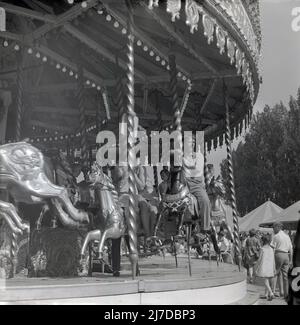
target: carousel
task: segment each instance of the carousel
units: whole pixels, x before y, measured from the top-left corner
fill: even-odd
[[[261,80],[258,68],[261,40],[259,1],[140,0],[102,0],[74,1],[22,0],[0,2],[0,204],[0,270],[4,285],[0,289],[0,301],[18,302],[40,300],[48,303],[61,299],[65,302],[94,297],[101,304],[164,304],[228,304],[246,298],[246,278],[241,266],[238,217],[235,194],[231,142],[249,127]],[[205,159],[204,175],[207,192],[211,201],[212,211],[209,231],[203,231],[195,201],[181,175],[182,169],[169,166],[170,180],[165,196],[159,195],[159,166],[151,165],[148,177],[153,188],[151,199],[158,202],[154,225],[147,237],[140,229],[135,170],[135,147],[138,130],[143,130],[150,140],[154,132],[169,132],[200,131],[203,137],[201,147]],[[128,145],[127,191],[121,195],[110,174],[110,166],[103,167],[97,160],[97,135],[103,130],[125,134]],[[214,177],[209,169],[208,158],[210,151],[226,144],[227,152],[231,214],[227,216],[222,204],[225,189],[221,179]],[[218,228],[225,229],[232,243],[231,264],[224,263],[218,244]],[[214,247],[216,259],[203,260],[190,255],[193,247],[201,250],[205,243]],[[111,256],[117,241],[122,273],[115,274]],[[178,253],[179,242],[186,248],[184,254]],[[143,236],[146,249],[139,244]],[[120,131],[120,123],[127,129]]]

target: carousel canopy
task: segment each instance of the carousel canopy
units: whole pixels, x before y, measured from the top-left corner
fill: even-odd
[[[296,229],[297,227],[298,222],[300,219],[300,201],[297,202],[281,212],[276,219],[271,222],[265,222],[260,224],[261,227],[272,227],[274,222],[278,221],[283,223],[285,227],[285,228],[292,229]]]
[[[239,220],[239,225],[240,231],[248,231],[252,229],[260,230],[262,231],[266,230],[264,226],[263,228],[262,223],[272,222],[272,223],[277,219],[279,215],[279,214],[284,210],[274,203],[270,201],[268,201],[263,204],[255,209]]]
[[[103,0],[72,1],[26,0],[10,1],[1,1],[0,5],[6,12],[6,30],[0,32],[1,51],[0,56],[0,90],[11,90],[13,100],[8,112],[8,124],[13,126],[20,103],[17,94],[22,92],[22,137],[30,138],[38,146],[59,146],[64,149],[70,140],[80,148],[80,135],[86,132],[90,143],[94,143],[96,134],[101,120],[106,128],[117,129],[122,98],[126,108],[126,84],[128,21],[127,1]],[[134,30],[135,44],[134,49],[135,71],[135,111],[145,129],[153,130],[172,123],[174,112],[172,102],[174,95],[170,89],[170,56],[175,53],[176,59],[178,100],[181,106],[185,106],[182,122],[184,130],[204,130],[210,145],[216,147],[224,143],[225,121],[224,90],[227,90],[232,136],[238,136],[247,125],[259,90],[260,79],[258,65],[261,42],[259,2],[234,0],[223,1],[170,0],[166,1],[142,0],[134,2]],[[5,140],[15,141],[14,128],[8,128]],[[78,94],[84,86],[84,100],[78,100]],[[84,118],[80,117],[79,103],[84,106]]]

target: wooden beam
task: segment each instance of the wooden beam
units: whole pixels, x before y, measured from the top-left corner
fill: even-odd
[[[32,9],[40,12],[41,10],[45,11],[49,14],[54,14],[52,7],[46,5],[41,3],[41,2],[34,0],[21,0],[28,6]]]
[[[66,24],[65,26],[64,24],[64,30],[65,30],[74,37],[81,41],[84,44],[95,51],[99,54],[103,56],[110,61],[115,64],[115,55],[108,50],[106,48],[87,36],[87,35],[83,33],[76,28],[74,27],[70,24]],[[139,71],[135,70],[135,75],[141,80],[145,80],[146,76],[142,73]],[[122,68],[126,70],[127,66],[126,67],[126,62],[120,59],[119,63]]]
[[[29,124],[32,126],[42,127],[42,128],[59,131],[64,132],[74,132],[74,128],[66,126],[57,125],[52,125],[49,121],[47,122],[43,122],[36,120],[31,120]]]
[[[139,39],[146,42],[148,46],[152,48],[156,54],[163,58],[168,62],[168,52],[166,53],[167,52],[161,50],[161,46],[157,44],[144,33],[135,26],[134,31],[134,36]],[[127,26],[127,19],[119,12],[115,10],[109,5],[107,0],[103,0],[105,1],[102,1],[105,7],[123,26]],[[187,71],[181,66],[177,64],[178,69],[189,77],[190,73]]]
[[[135,58],[136,64],[146,68],[145,69],[149,71],[153,74],[155,74],[160,75],[164,69],[162,66],[158,66],[152,58],[148,60],[144,58],[144,57],[137,54],[136,53]],[[109,36],[104,33],[102,33],[98,36],[102,38],[96,41],[98,42],[98,43],[102,41],[102,40],[107,43],[111,47],[115,49],[116,53],[118,53],[118,55],[114,54],[114,58],[116,59],[116,56],[119,56],[120,48],[124,51],[124,46],[121,47],[120,41],[114,40]],[[88,26],[84,26],[85,28],[84,34],[85,32],[85,34],[93,32],[92,28]],[[113,34],[115,30],[112,26],[110,29]],[[98,19],[99,21],[99,17],[97,17]],[[105,24],[109,26],[111,25]],[[114,64],[116,61],[115,59]]]
[[[24,42],[24,36],[23,34],[19,34],[6,31],[0,31],[0,37],[1,37],[15,41],[20,42]]]
[[[99,0],[88,0],[86,1],[87,5],[84,9],[80,3],[72,6],[69,10],[64,13],[57,16],[56,17],[55,22],[45,24],[31,33],[27,34],[26,36],[26,40],[30,42],[32,42],[42,37],[47,33],[54,29],[59,27],[76,18],[84,12],[91,8],[95,6],[99,3]]]
[[[52,15],[45,14],[29,9],[19,6],[12,5],[5,2],[0,1],[0,7],[5,8],[6,12],[20,16],[27,17],[25,18],[35,19],[49,23],[53,24],[56,20],[56,18]]]
[[[66,58],[55,52],[49,48],[43,45],[41,45],[36,47],[36,49],[53,60],[58,62],[63,65],[70,68],[73,72],[77,72],[78,70],[77,65]],[[105,81],[93,73],[90,72],[85,69],[84,68],[83,74],[85,78],[92,80],[97,83],[101,86],[112,86],[116,83],[115,82],[114,80],[107,80]]]
[[[78,117],[78,112],[70,108],[63,108],[44,106],[38,106],[32,109],[32,113],[40,113],[49,114],[51,113],[68,115],[74,117]],[[157,121],[157,114],[145,113],[147,114],[138,114],[139,119],[145,121]],[[46,127],[47,123],[41,122],[42,121],[33,120],[31,125]],[[215,119],[210,119],[204,118],[202,123],[206,124],[211,125],[215,123]],[[172,121],[173,117],[165,114],[162,114],[162,121]],[[184,122],[187,123],[196,124],[195,118],[183,118]],[[96,116],[96,110],[87,110],[86,115],[89,116]],[[111,111],[111,118],[118,118],[118,112]],[[100,112],[100,117],[106,118],[106,113],[103,111]],[[62,126],[58,125],[58,128],[65,128]],[[70,128],[71,127],[65,127]]]
[[[60,92],[66,90],[75,90],[77,89],[77,85],[75,81],[73,82],[74,83],[70,82],[55,84],[41,85],[43,86],[25,88],[26,92],[33,94],[39,93],[43,93]]]
[[[231,72],[231,73],[227,70],[223,70],[225,71],[221,71],[217,74],[212,73],[208,72],[202,73],[196,73],[191,75],[191,79],[193,83],[203,80],[223,79],[239,78],[242,75],[238,75]],[[150,83],[169,82],[169,76],[167,75],[159,75],[161,76],[148,77],[147,80]]]
[[[174,27],[170,23],[165,21],[165,19],[161,18],[159,14],[155,11],[148,8],[147,4],[145,2],[141,2],[141,6],[143,6],[146,11],[169,33],[169,35],[173,37],[179,45],[183,47],[197,60],[205,66],[208,70],[217,75],[218,75],[218,71],[213,66],[207,59],[203,57],[196,51],[192,48],[190,44],[187,43],[184,36],[177,30],[175,31]]]
[[[61,114],[65,115],[78,117],[79,113],[77,109],[67,108],[58,107],[48,106],[37,106],[32,109],[33,114],[34,113],[40,113],[49,114],[53,113],[57,114]],[[95,110],[86,110],[86,115],[89,116],[95,116],[96,113]]]
[[[210,101],[211,98],[214,92],[216,86],[217,80],[215,79],[212,83],[210,87],[209,91],[205,100],[200,110],[200,114],[204,114],[203,113],[205,110]]]

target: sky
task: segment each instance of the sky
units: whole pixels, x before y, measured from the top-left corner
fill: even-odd
[[[262,43],[262,51],[260,61],[260,68],[263,81],[260,89],[258,98],[254,108],[254,112],[263,110],[264,106],[268,105],[272,106],[281,101],[285,104],[288,104],[290,95],[296,96],[297,90],[300,86],[300,32],[293,31],[292,23],[295,18],[292,15],[293,8],[300,7],[300,0],[261,0],[261,22],[263,42]],[[226,149],[224,145],[223,148],[213,151],[208,157],[208,162],[215,164],[216,174],[220,173],[219,163],[226,158]],[[234,142],[233,148],[242,140],[242,136]]]

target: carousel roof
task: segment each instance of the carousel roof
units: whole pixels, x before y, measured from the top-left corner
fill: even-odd
[[[127,54],[126,50],[128,15],[126,1],[102,0],[77,1],[20,0],[0,2],[6,13],[6,30],[1,32],[0,72],[1,76],[0,88],[17,93],[18,66],[23,68],[23,136],[40,143],[54,142],[58,144],[79,137],[81,127],[78,106],[78,74],[82,72],[85,91],[85,124],[91,140],[94,144],[96,130],[95,119],[100,120],[113,129],[117,127],[119,119],[118,97],[121,88],[124,101],[126,96],[126,87],[123,79],[126,70]],[[187,103],[183,116],[183,128],[189,130],[206,130],[206,140],[215,145],[223,143],[225,124],[224,92],[226,88],[231,114],[232,135],[239,135],[249,120],[251,111],[258,94],[260,81],[258,67],[261,38],[258,1],[185,1],[145,1],[135,1],[134,12],[135,60],[135,111],[144,129],[155,130],[171,124],[173,120],[172,94],[170,90],[170,73],[169,58],[171,53],[176,55],[179,101]],[[12,126],[16,117],[16,95],[13,99],[7,123]],[[13,140],[14,134],[11,128],[7,133],[7,138]]]

